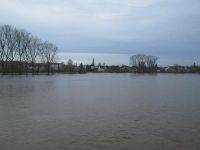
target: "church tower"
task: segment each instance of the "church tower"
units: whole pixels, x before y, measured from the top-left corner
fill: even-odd
[[[93,60],[91,66],[95,66],[95,62],[93,57]]]

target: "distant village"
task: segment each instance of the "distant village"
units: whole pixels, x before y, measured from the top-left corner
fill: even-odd
[[[151,70],[146,67],[144,65],[142,70],[140,66],[136,66],[132,65],[130,66],[124,65],[118,66],[120,65],[106,65],[105,63],[101,64],[102,63],[95,64],[95,60],[94,57],[90,64],[84,65],[81,62],[78,66],[76,62],[75,64],[70,58],[67,63],[66,65],[63,61],[63,63],[51,63],[49,66],[51,67],[48,67],[48,65],[44,63],[36,63],[33,68],[31,63],[22,63],[22,72],[25,73],[32,73],[34,68],[34,74],[43,73],[50,71],[51,74],[56,73],[91,73],[89,72],[98,73],[200,73],[200,66],[196,65],[196,63],[195,63],[190,66],[183,66],[176,64],[172,66],[161,67],[156,64],[153,68],[153,71],[149,71]],[[15,67],[20,62],[11,62],[13,63],[9,65],[7,65],[9,69],[7,70],[12,70],[8,72],[10,73],[16,73],[18,69],[19,68]],[[2,74],[2,63],[0,60],[0,71]]]
[[[103,64],[99,63],[96,65],[94,57],[92,61],[91,59],[91,64],[83,65],[81,62],[80,65],[77,65],[77,63],[72,63],[74,62],[70,59],[67,64],[63,63],[54,63],[50,65],[52,67],[50,67],[52,72],[74,73],[87,73],[91,72],[96,73],[200,73],[200,66],[197,66],[196,63],[195,63],[190,66],[183,66],[176,64],[172,66],[161,67],[156,65],[155,71],[150,72],[147,68],[143,70],[141,70],[138,66],[134,66],[120,65],[122,66],[116,65],[106,65],[104,62]],[[46,71],[45,66],[41,66],[39,70],[40,72],[44,72]]]

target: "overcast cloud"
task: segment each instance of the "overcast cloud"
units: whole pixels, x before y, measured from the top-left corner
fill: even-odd
[[[180,59],[188,63],[195,61],[200,62],[200,0],[0,0],[0,24],[10,24],[18,27],[19,28],[24,28],[43,39],[52,41],[59,47],[62,52],[98,53],[131,54],[141,53],[157,55],[164,58],[173,58],[173,63],[176,63],[176,57],[180,62]]]

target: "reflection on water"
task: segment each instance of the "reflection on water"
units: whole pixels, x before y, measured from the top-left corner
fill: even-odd
[[[82,75],[27,76],[4,76],[0,77],[0,150],[43,150],[82,149],[86,150],[90,149],[95,150],[107,149],[111,150],[116,149],[132,149],[153,150],[157,149],[172,150],[195,150],[200,149],[200,83],[200,75],[190,74],[166,74],[152,75],[114,74],[86,74]]]

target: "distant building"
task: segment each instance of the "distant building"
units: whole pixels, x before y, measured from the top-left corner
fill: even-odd
[[[98,72],[105,72],[105,67],[98,66]]]
[[[93,60],[91,66],[95,66],[95,62],[93,57]]]
[[[94,57],[91,65],[90,64],[91,70],[92,71],[98,71],[98,67],[96,65],[95,67],[95,62]]]
[[[57,72],[62,71],[64,70],[64,63],[52,63],[50,66],[51,70],[55,71],[59,71]]]

